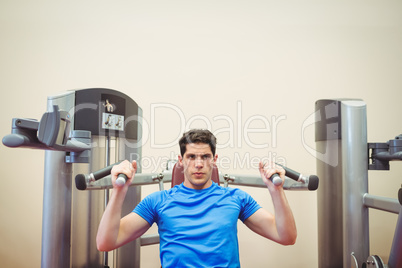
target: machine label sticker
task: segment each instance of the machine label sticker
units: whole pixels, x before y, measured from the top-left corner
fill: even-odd
[[[103,113],[102,118],[102,128],[106,129],[110,129],[115,130],[124,131],[124,116],[107,113]]]
[[[113,130],[124,131],[124,126],[125,126],[124,122],[125,118],[124,114],[125,110],[125,104],[124,100],[116,96],[104,94],[103,93],[101,99],[103,108],[102,111],[102,123],[101,125],[103,129]]]

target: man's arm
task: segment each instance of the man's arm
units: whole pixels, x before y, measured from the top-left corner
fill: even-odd
[[[141,217],[135,213],[131,213],[122,218],[121,219],[122,206],[129,186],[134,176],[137,166],[135,160],[131,163],[125,161],[120,164],[113,167],[111,173],[112,176],[113,190],[111,197],[100,222],[96,239],[98,251],[110,251],[138,238],[150,228],[149,223]],[[125,185],[120,187],[115,184],[118,174],[123,174],[127,175],[128,179]]]
[[[282,167],[263,168],[265,167],[261,162],[259,168],[261,176],[271,195],[273,202],[275,213],[274,215],[264,209],[259,209],[244,222],[251,230],[267,238],[284,245],[292,245],[296,242],[297,232],[295,221],[291,210],[285,195],[282,185],[276,186],[268,179],[275,173],[278,173],[284,182],[285,172]]]

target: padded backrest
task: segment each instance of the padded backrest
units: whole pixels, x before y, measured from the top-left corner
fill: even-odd
[[[178,185],[184,182],[184,178],[183,167],[177,162],[174,166],[172,172],[172,178],[171,185],[172,189],[175,185]],[[212,181],[218,184],[219,185],[220,184],[219,179],[219,174],[217,166],[214,163],[212,174]]]

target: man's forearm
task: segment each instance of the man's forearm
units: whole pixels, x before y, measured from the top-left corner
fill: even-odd
[[[297,236],[297,231],[295,222],[293,214],[289,205],[283,188],[271,193],[272,198],[275,211],[275,221],[277,229],[278,235],[279,235],[281,244],[287,245],[291,245],[295,243]]]
[[[127,187],[120,189],[114,189],[108,204],[103,215],[98,229],[96,241],[98,250],[103,251],[109,251],[115,249],[117,245],[117,241],[119,232],[122,208],[125,197],[127,191]]]

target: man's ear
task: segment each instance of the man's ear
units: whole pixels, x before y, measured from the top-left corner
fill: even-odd
[[[178,155],[178,164],[181,166],[183,166],[183,159],[181,155]]]
[[[215,154],[215,155],[213,159],[214,164],[216,164],[218,156],[218,154]]]

